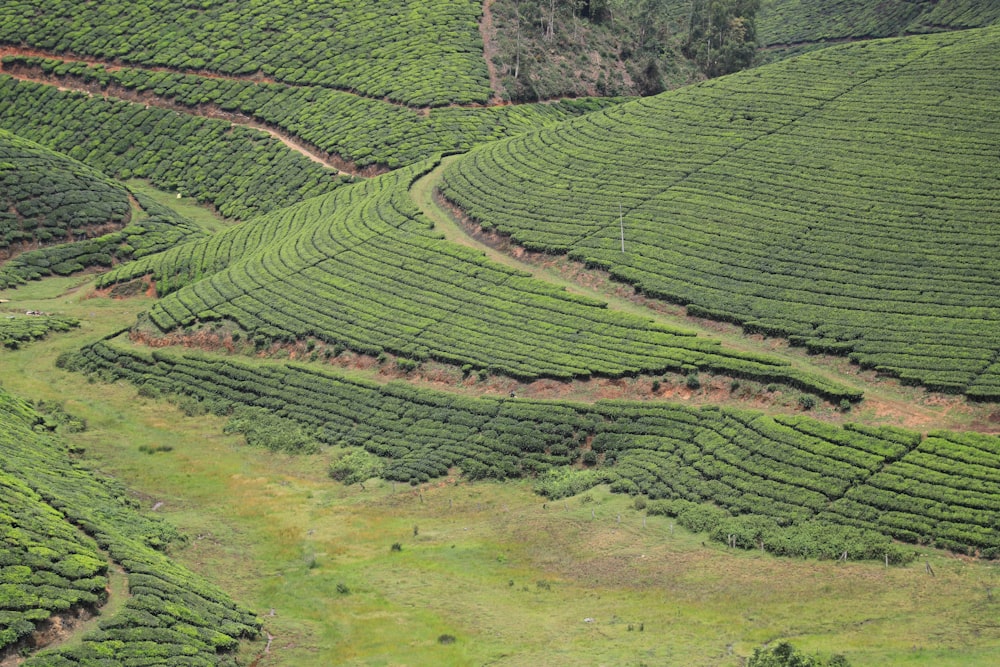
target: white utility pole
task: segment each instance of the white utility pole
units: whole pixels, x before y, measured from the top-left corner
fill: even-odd
[[[622,206],[619,202],[620,222],[621,246],[621,252],[624,253],[625,251],[624,230],[623,217]]]

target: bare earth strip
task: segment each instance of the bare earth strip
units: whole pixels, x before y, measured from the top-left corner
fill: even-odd
[[[103,88],[97,84],[70,83],[57,77],[41,76],[34,72],[25,72],[17,68],[0,66],[1,72],[19,80],[53,86],[64,92],[78,92],[93,96],[100,96],[106,99],[113,98],[149,106],[153,106],[184,114],[225,121],[269,134],[289,148],[317,163],[341,173],[358,177],[369,177],[388,171],[385,167],[371,166],[360,168],[353,163],[336,155],[328,153],[311,144],[268,124],[261,122],[243,114],[226,111],[214,104],[202,104],[192,108],[162,98],[149,91],[138,92],[115,85],[109,85]]]

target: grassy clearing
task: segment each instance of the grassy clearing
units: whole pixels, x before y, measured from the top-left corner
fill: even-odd
[[[131,190],[139,192],[148,196],[160,204],[171,209],[200,226],[206,232],[213,234],[229,227],[239,221],[224,218],[214,211],[199,203],[195,198],[181,196],[156,188],[146,180],[138,179],[130,179],[125,182]]]
[[[926,575],[923,564],[900,570],[869,565],[792,562],[701,547],[702,537],[671,528],[668,519],[643,519],[623,498],[598,490],[587,496],[544,506],[525,484],[443,484],[418,490],[382,482],[348,489],[324,479],[325,454],[296,460],[240,447],[236,439],[219,437],[217,420],[183,419],[169,408],[126,397],[138,419],[125,446],[93,433],[81,437],[97,462],[140,489],[193,538],[187,548],[174,554],[183,563],[214,578],[239,600],[258,609],[275,641],[266,664],[531,664],[734,664],[757,643],[788,636],[808,650],[847,651],[855,664],[883,664],[904,657],[923,664],[969,664],[1000,649],[997,631],[976,626],[999,611],[987,598],[986,588],[998,584],[996,567],[930,554],[937,577]],[[140,453],[135,443],[146,436],[164,443],[173,434],[174,451],[152,456]],[[459,638],[454,645],[437,644],[442,633]],[[351,589],[347,596],[337,592],[339,582]],[[403,544],[400,553],[389,550],[393,541]]]

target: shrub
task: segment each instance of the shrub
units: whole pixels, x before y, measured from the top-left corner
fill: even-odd
[[[688,388],[692,390],[700,389],[701,385],[700,380],[696,372],[690,372],[686,377],[685,383]]]
[[[223,430],[227,433],[242,433],[248,445],[264,447],[273,451],[285,451],[291,453],[316,453],[320,446],[311,433],[306,430],[300,423],[279,417],[264,409],[252,407],[238,407]]]
[[[363,482],[374,477],[380,476],[384,469],[384,463],[382,459],[362,449],[357,449],[332,462],[330,466],[329,475],[334,479],[347,485]]]

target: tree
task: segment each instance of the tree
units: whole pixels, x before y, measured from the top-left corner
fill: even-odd
[[[760,6],[760,0],[693,0],[689,36],[684,48],[685,55],[695,61],[707,77],[715,77],[741,70],[751,65],[757,46],[755,16]]]

